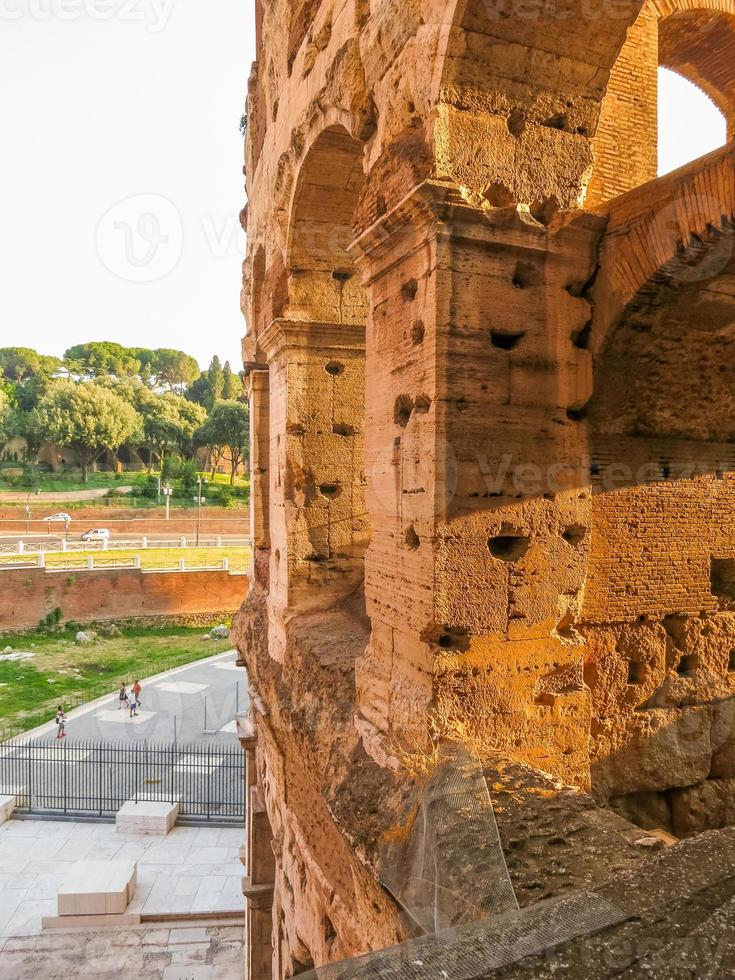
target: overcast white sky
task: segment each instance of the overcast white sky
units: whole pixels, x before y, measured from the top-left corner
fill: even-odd
[[[239,341],[244,329],[239,310],[240,270],[245,246],[236,218],[244,202],[241,140],[238,129],[254,47],[253,0],[19,0],[0,0],[0,159],[3,173],[0,183],[0,346],[23,345],[58,355],[73,344],[93,339],[113,339],[128,345],[177,347],[194,354],[205,367],[215,352],[239,365]],[[708,101],[676,76],[663,72],[661,107],[663,122],[661,169],[665,172],[724,142],[724,122]]]

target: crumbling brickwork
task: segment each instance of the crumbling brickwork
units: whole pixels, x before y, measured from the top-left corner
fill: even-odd
[[[583,4],[556,17],[518,12],[512,3],[429,0],[273,0],[258,6],[258,57],[249,89],[247,256],[243,294],[253,425],[254,585],[235,630],[252,687],[252,733],[247,744],[256,770],[259,841],[267,818],[275,862],[249,899],[261,954],[263,915],[273,914],[273,976],[281,979],[318,965],[398,942],[416,930],[377,870],[380,847],[406,833],[406,790],[431,771],[437,744],[447,739],[526,763],[587,790],[638,819],[683,833],[726,820],[735,807],[729,706],[735,693],[735,548],[730,341],[734,289],[730,278],[735,194],[732,146],[661,181],[656,180],[656,71],[662,57],[709,92],[731,121],[728,65],[735,64],[734,19],[726,0],[710,13],[711,48],[698,43],[698,17],[685,1],[616,4],[614,13]]]

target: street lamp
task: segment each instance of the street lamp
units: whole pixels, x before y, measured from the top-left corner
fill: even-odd
[[[199,548],[200,532],[201,508],[203,499],[202,494],[202,487],[208,485],[208,480],[200,474],[197,477],[198,494],[197,492],[197,511],[196,534],[196,542],[195,546]]]
[[[170,503],[173,492],[173,488],[168,484],[166,484],[161,487],[161,491],[165,497],[166,507],[166,520],[170,520]]]
[[[33,489],[29,491],[27,496],[25,508],[26,518],[26,536],[30,533],[29,529],[31,510],[29,503],[31,495],[35,492],[38,497],[41,493],[40,487],[34,491]]]

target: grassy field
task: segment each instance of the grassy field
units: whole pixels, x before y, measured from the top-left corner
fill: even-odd
[[[77,646],[71,632],[45,635],[37,632],[0,639],[0,649],[10,644],[14,651],[33,652],[34,659],[12,662],[0,661],[0,729],[17,726],[27,729],[51,719],[59,702],[69,707],[115,691],[122,682],[130,683],[138,677],[142,678],[231,649],[231,641],[203,640],[203,628],[172,627],[155,629],[126,629],[122,637],[101,640],[90,646]]]
[[[214,548],[191,548],[131,550],[132,551],[112,550],[105,552],[99,549],[84,552],[52,553],[46,554],[45,561],[48,568],[68,568],[71,573],[76,569],[82,570],[86,565],[87,557],[92,554],[100,565],[113,567],[117,564],[132,563],[135,556],[140,555],[142,569],[170,568],[177,565],[180,560],[186,560],[188,568],[218,566],[224,558],[229,558],[229,567],[231,571],[246,571],[250,563],[250,549],[245,547]],[[0,566],[27,562],[30,567],[36,565],[36,556],[0,555]]]
[[[158,473],[149,474],[141,471],[119,473],[105,472],[90,473],[87,483],[83,482],[80,471],[50,473],[44,472],[34,473],[32,486],[46,492],[58,492],[82,490],[105,489],[114,490],[121,486],[132,486],[140,493],[145,487],[150,476],[157,477]],[[0,491],[11,491],[15,493],[22,493],[32,488],[15,475],[9,479],[4,478],[6,471],[16,475],[23,467],[19,464],[4,464],[0,469]],[[224,474],[215,474],[214,479],[208,474],[203,474],[211,487],[230,487],[230,477]],[[248,477],[237,476],[233,485],[237,488],[248,487]],[[190,495],[197,493],[194,487]]]

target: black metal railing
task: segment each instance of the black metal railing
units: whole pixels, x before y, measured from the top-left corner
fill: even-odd
[[[28,813],[47,813],[111,818],[128,801],[156,800],[178,802],[180,816],[203,821],[243,823],[245,808],[245,755],[238,744],[166,743],[81,741],[68,737],[61,740],[12,740],[0,744],[0,795],[15,795],[17,811]]]

